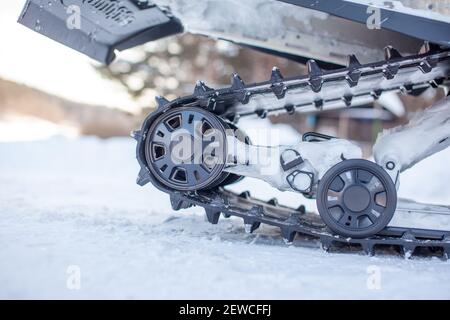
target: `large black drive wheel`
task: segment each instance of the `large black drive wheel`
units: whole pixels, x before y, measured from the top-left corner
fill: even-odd
[[[226,161],[227,152],[226,135],[226,130],[231,128],[227,123],[215,115],[199,107],[180,107],[166,112],[159,116],[152,124],[149,129],[146,140],[145,151],[146,161],[151,172],[163,185],[172,189],[182,191],[189,191],[212,188],[218,186],[228,178],[229,174],[223,171]]]
[[[328,170],[319,182],[317,194],[317,205],[320,216],[328,227],[339,235],[354,238],[365,238],[376,234],[386,227],[395,213],[397,201],[396,188],[391,178],[384,169],[373,162],[361,159],[343,160]]]

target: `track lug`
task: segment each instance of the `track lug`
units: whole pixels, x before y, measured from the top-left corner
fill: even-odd
[[[383,73],[384,77],[388,80],[393,79],[397,73],[399,69],[399,65],[388,65],[384,70],[383,68]]]
[[[249,191],[245,191],[241,193],[240,192],[239,197],[246,199],[250,198],[251,196],[250,192]]]
[[[346,80],[350,87],[355,87],[358,83],[359,79],[361,75],[361,72],[358,70],[353,70],[348,73],[346,77]]]
[[[282,99],[286,96],[285,95],[287,88],[283,83],[275,83],[274,85],[273,83],[271,87],[272,91],[278,99]]]
[[[136,131],[132,131],[130,134],[131,137],[137,141],[141,140],[142,137],[141,130],[134,130]]]
[[[194,89],[194,95],[202,95],[209,91],[215,90],[214,89],[209,87],[202,81],[197,81],[196,85]]]
[[[355,55],[353,54],[348,56],[348,61],[347,66],[350,70],[351,69],[359,68],[361,65],[359,61]]]
[[[289,245],[292,244],[294,239],[297,233],[289,228],[283,228],[282,226],[281,231],[282,237],[285,244]]]
[[[420,70],[425,74],[431,72],[434,67],[436,66],[437,62],[437,60],[428,58],[424,61],[420,62],[419,67]]]
[[[442,249],[443,249],[443,258],[447,260],[450,260],[450,235],[446,235],[443,240],[445,243]]]
[[[259,228],[260,224],[260,222],[254,222],[256,221],[249,222],[248,220],[244,219],[244,228],[246,233],[250,234],[252,233]]]
[[[442,84],[444,79],[442,78],[437,78],[439,79],[435,79],[429,82],[431,86],[431,87],[436,88],[440,87],[438,86]]]
[[[344,95],[342,98],[342,99],[347,107],[350,107],[351,105],[351,104],[353,97],[352,95]]]
[[[231,88],[234,90],[238,90],[243,89],[245,88],[245,84],[244,82],[239,75],[240,74],[235,73],[232,75],[231,82]]]
[[[138,174],[136,181],[136,182],[139,186],[143,186],[149,182],[151,181],[149,173],[146,168],[142,168]]]
[[[424,41],[424,42],[420,49],[418,53],[420,54],[431,53],[439,52],[441,50],[440,46],[436,44],[430,43],[428,41]]]
[[[374,256],[374,245],[368,242],[365,242],[361,243],[362,248],[365,253],[370,256]]]
[[[411,93],[413,90],[413,85],[409,84],[406,84],[400,87],[401,94],[402,93],[404,95]]]
[[[358,69],[361,65],[355,55],[349,55],[348,57],[348,61],[347,66],[349,70],[346,76],[346,80],[350,87],[353,87],[357,85],[362,72]]]
[[[300,205],[297,209],[296,212],[297,210],[300,214],[304,214],[306,213],[306,209],[304,205]]]
[[[221,212],[213,209],[205,208],[205,211],[208,222],[209,222],[212,224],[217,224],[219,220]]]
[[[283,76],[279,68],[274,66],[272,69],[271,74],[270,82],[273,84],[274,83],[278,83],[282,81],[284,77]]]
[[[405,245],[401,248],[405,259],[410,259],[412,256],[415,250],[416,246],[412,245]]]
[[[157,105],[158,109],[164,108],[166,106],[171,102],[165,98],[161,96],[156,96],[155,98]]]
[[[177,194],[172,194],[170,195],[170,199],[171,205],[173,210],[177,211],[181,209],[185,209],[191,207],[191,205],[189,202],[185,201]]]
[[[273,67],[271,74],[271,76],[270,81],[272,85],[271,86],[272,91],[278,99],[280,99],[284,98],[286,90],[287,90],[286,86],[282,83],[283,77],[280,71],[277,67]]]
[[[450,247],[444,247],[443,250],[443,258],[447,260],[450,260]]]
[[[402,58],[402,56],[397,49],[396,49],[389,45],[390,46],[386,46],[384,49],[385,60],[390,60],[398,58]]]
[[[307,61],[308,75],[309,73],[310,77],[317,77],[322,75],[323,74],[322,70],[319,66],[315,60],[311,59]]]
[[[320,237],[321,246],[324,251],[328,252],[332,245],[332,243],[333,241],[327,237],[323,236]]]
[[[278,206],[278,200],[277,198],[273,198],[271,199],[266,203],[273,206]]]
[[[416,248],[415,244],[414,246],[414,241],[416,240],[415,236],[410,232],[405,232],[402,237],[403,241],[404,239],[406,243],[402,245],[401,249],[405,259],[407,259],[411,258],[411,257],[414,252]]]
[[[316,60],[308,60],[307,63],[309,77],[309,81],[311,88],[315,93],[320,92],[322,85],[323,81],[322,76],[323,73],[321,69],[315,61]]]

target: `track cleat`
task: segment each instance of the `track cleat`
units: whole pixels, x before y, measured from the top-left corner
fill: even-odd
[[[395,59],[402,58],[402,56],[397,49],[396,49],[389,45],[390,46],[386,46],[384,49],[385,60],[390,60]]]
[[[259,228],[260,224],[259,222],[245,222],[245,218],[244,221],[244,228],[246,233],[249,234],[253,233],[253,232]]]
[[[283,79],[284,78],[279,68],[274,66],[272,69],[271,74],[270,81],[272,84],[281,82]]]
[[[208,222],[209,222],[212,224],[217,224],[219,220],[221,212],[213,209],[210,209],[206,208],[205,211]]]
[[[332,240],[325,236],[320,236],[321,247],[324,251],[329,252],[330,249],[332,245]]]
[[[323,77],[322,79],[323,72],[315,60],[309,60],[308,59],[307,64],[309,79],[309,83],[311,88],[313,92],[320,92],[323,82]]]
[[[169,104],[171,102],[165,98],[161,96],[156,96],[155,98],[158,108],[159,110],[159,108],[163,108]]]
[[[238,90],[243,89],[245,88],[245,84],[244,82],[239,75],[240,74],[234,73],[231,78],[231,88],[234,90]]]
[[[369,256],[373,256],[374,254],[374,244],[372,244],[369,242],[365,242],[361,243],[362,248],[365,253]]]
[[[285,228],[281,227],[281,232],[284,243],[288,245],[292,244],[294,239],[296,235],[296,232],[288,228]]]
[[[194,89],[194,95],[199,95],[199,96],[203,95],[208,92],[211,91],[215,90],[214,89],[209,87],[202,81],[197,81],[196,85]]]

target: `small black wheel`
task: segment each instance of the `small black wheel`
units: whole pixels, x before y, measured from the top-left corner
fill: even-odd
[[[153,122],[148,131],[145,149],[146,161],[151,172],[162,184],[172,189],[183,191],[188,191],[212,188],[222,183],[230,174],[223,171],[225,165],[227,152],[226,143],[226,131],[229,127],[226,122],[222,120],[215,115],[199,107],[179,107],[164,113]]]
[[[318,184],[317,197],[317,205],[320,216],[328,227],[341,236],[356,238],[363,238],[377,234],[387,226],[395,213],[397,201],[396,188],[391,178],[383,168],[373,162],[361,159],[343,160],[328,170]]]

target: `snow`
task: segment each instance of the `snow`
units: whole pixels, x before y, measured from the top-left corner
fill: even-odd
[[[9,114],[0,115],[0,142],[17,141],[30,141],[46,139],[56,135],[71,137],[75,137],[79,135],[79,131],[78,128],[57,124],[32,116],[21,116]]]
[[[450,264],[435,257],[418,257],[408,260],[392,252],[384,252],[374,257],[367,257],[360,252],[326,253],[320,249],[318,243],[297,239],[291,247],[284,244],[277,229],[264,226],[251,235],[245,234],[242,221],[234,218],[220,220],[218,225],[208,225],[201,209],[196,208],[175,212],[170,208],[168,196],[148,185],[143,188],[135,184],[138,166],[134,158],[135,141],[126,137],[104,140],[88,137],[76,139],[54,137],[47,140],[0,143],[0,298],[61,298],[68,299],[91,298],[123,298],[194,299],[205,298],[238,299],[357,298],[370,299],[429,298],[450,299]],[[406,172],[402,179],[401,195],[424,201],[446,202],[450,199],[449,172],[445,165],[450,161],[449,149],[431,157]],[[233,188],[238,191],[252,186],[264,198],[279,197],[282,203],[293,204],[305,202],[298,194],[276,192],[265,184],[249,179]],[[73,270],[80,270],[80,286],[78,291],[69,285]],[[379,286],[373,286],[373,272],[379,275]]]
[[[425,110],[416,113],[406,125],[386,130],[380,133],[374,147],[374,153],[376,162],[383,165],[392,160],[396,165],[397,170],[403,171],[409,168],[419,161],[449,146],[450,146],[449,135],[450,137],[450,98],[445,98]],[[411,141],[420,141],[420,143],[408,143]]]

